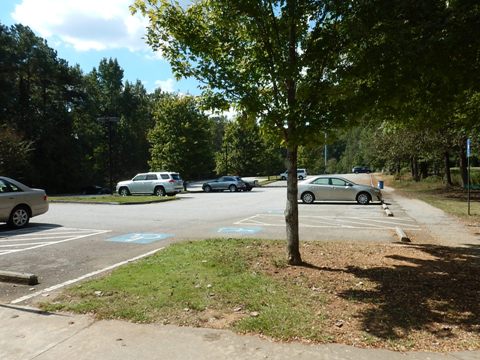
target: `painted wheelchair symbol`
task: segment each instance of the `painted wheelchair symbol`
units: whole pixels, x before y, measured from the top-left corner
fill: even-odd
[[[166,239],[175,235],[172,234],[158,233],[132,233],[128,234],[122,235],[108,239],[106,240],[108,241],[128,243],[147,244],[153,242]]]

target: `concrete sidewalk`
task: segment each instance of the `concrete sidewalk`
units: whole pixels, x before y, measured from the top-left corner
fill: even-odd
[[[391,199],[395,206],[389,206],[395,215],[398,208],[412,218],[416,220],[435,241],[438,245],[460,247],[476,246],[480,245],[480,230],[476,228],[476,233],[464,225],[455,218],[447,214],[443,211],[428,204],[420,200],[412,198],[408,198],[401,195],[392,188],[386,187],[383,191],[384,199],[387,204]]]
[[[362,349],[341,345],[310,345],[295,343],[289,344],[277,343],[254,336],[246,336],[236,335],[230,331],[194,328],[185,328],[166,325],[136,324],[120,321],[95,321],[89,316],[79,315],[43,313],[31,308],[13,307],[6,305],[0,305],[0,360],[55,360],[64,359],[81,360],[85,359],[118,360],[128,359],[145,360],[156,359],[175,360],[193,359],[197,360],[236,359],[244,360],[266,359],[305,360],[309,359],[332,360],[374,360],[378,359],[399,360],[469,360],[480,359],[480,352],[461,352],[446,354],[411,352],[403,353],[382,350]]]

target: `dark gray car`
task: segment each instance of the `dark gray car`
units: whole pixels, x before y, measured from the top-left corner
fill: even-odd
[[[214,180],[210,180],[206,182],[202,185],[202,189],[206,192],[217,191],[229,190],[230,192],[241,191],[246,190],[247,187],[244,181],[237,177],[233,176],[223,176]]]

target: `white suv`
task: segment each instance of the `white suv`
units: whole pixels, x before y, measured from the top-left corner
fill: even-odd
[[[127,196],[133,194],[153,194],[158,196],[173,195],[182,191],[183,189],[183,182],[179,174],[175,172],[151,172],[147,173],[142,173],[138,174],[131,180],[118,182],[116,186],[116,192],[122,196]]]
[[[299,180],[303,180],[307,178],[307,173],[306,169],[300,168],[298,169],[297,170],[297,177]],[[280,179],[282,180],[286,180],[288,177],[288,170],[286,170],[286,171],[280,174]]]

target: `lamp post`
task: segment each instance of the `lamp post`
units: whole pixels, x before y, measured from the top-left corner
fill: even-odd
[[[327,173],[327,134],[325,131],[325,135],[324,152],[324,164],[325,168],[324,172]]]
[[[112,124],[117,123],[118,123],[120,119],[119,117],[115,117],[109,116],[111,117],[101,117],[97,118],[98,121],[107,124],[108,130],[108,137],[109,141],[108,145],[109,153],[109,188],[112,192],[113,194],[112,165]]]
[[[225,145],[225,149],[224,147],[225,153],[225,165],[226,171],[225,175],[228,175],[229,171],[228,162],[228,144],[226,141]]]

